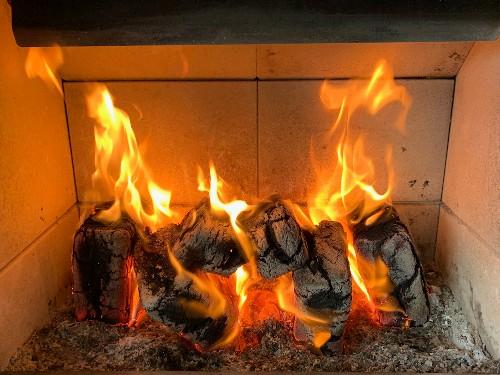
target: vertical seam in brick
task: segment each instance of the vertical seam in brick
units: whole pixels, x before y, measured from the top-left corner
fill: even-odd
[[[453,79],[452,101],[451,102],[449,123],[448,130],[448,134],[446,146],[443,175],[442,179],[441,188],[439,209],[438,212],[437,225],[434,243],[434,247],[433,251],[434,253],[433,260],[436,264],[437,247],[438,241],[438,234],[440,225],[440,221],[441,209],[443,205],[445,205],[443,201],[443,197],[445,186],[446,173],[447,169],[448,157],[452,128],[454,105],[456,90],[456,76]]]
[[[257,152],[256,159],[256,171],[257,175],[256,178],[256,189],[257,197],[260,197],[260,151],[259,145],[260,141],[259,132],[259,88],[258,65],[258,46],[256,43],[255,48],[255,71],[256,93],[256,154]]]
[[[260,197],[260,148],[259,146],[260,142],[259,119],[259,104],[260,106],[259,97],[259,81],[260,80],[256,79],[256,138],[257,136],[256,143],[256,151],[257,155],[256,159],[257,173],[256,179],[257,185],[256,189],[257,193],[257,197]]]

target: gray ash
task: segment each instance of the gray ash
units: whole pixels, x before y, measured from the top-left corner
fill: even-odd
[[[244,332],[245,337],[256,344],[240,352],[233,349],[228,349],[199,353],[182,341],[162,324],[149,320],[135,328],[107,324],[99,321],[75,322],[70,309],[58,312],[50,324],[34,333],[31,338],[11,359],[8,370],[201,370],[350,371],[389,372],[415,371],[422,372],[463,372],[500,373],[500,361],[491,359],[483,348],[478,335],[467,322],[448,288],[433,274],[427,274],[430,287],[431,320],[422,327],[414,327],[404,330],[393,327],[383,327],[375,323],[368,309],[360,303],[355,303],[346,325],[344,340],[344,353],[340,355],[320,355],[295,342],[292,333],[292,318],[284,314],[282,321],[267,321]]]

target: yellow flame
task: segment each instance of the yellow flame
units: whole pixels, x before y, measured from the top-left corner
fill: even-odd
[[[144,162],[129,118],[126,112],[116,107],[108,90],[104,85],[96,85],[93,91],[87,98],[88,115],[99,124],[94,128],[95,144],[95,171],[92,177],[94,186],[101,182],[114,194],[114,203],[109,209],[99,212],[98,218],[105,222],[114,222],[120,219],[122,212],[127,214],[139,225],[149,228],[154,231],[172,220],[177,214],[170,209],[171,192],[160,188],[150,176]]]
[[[186,270],[174,255],[169,248],[167,252],[171,264],[176,271],[177,277],[192,281],[196,289],[201,293],[208,296],[207,303],[196,301],[182,301],[183,305],[194,315],[216,319],[220,317],[225,313],[227,304],[225,295],[221,292],[221,286],[218,280],[218,276],[206,273],[195,274]]]
[[[327,319],[308,314],[296,305],[295,300],[293,281],[290,274],[287,274],[282,276],[277,279],[277,285],[275,289],[276,294],[278,298],[278,302],[281,309],[288,312],[292,313],[295,317],[306,323],[328,323]]]
[[[341,85],[333,85],[326,81],[321,85],[320,96],[325,108],[339,112],[327,135],[329,144],[334,144],[334,137],[338,136],[335,154],[336,161],[333,169],[318,169],[318,178],[317,189],[308,197],[308,211],[313,224],[317,224],[323,220],[334,220],[340,222],[347,233],[348,258],[353,279],[373,307],[377,304],[377,308],[398,309],[397,305],[389,297],[392,287],[388,274],[387,268],[380,258],[371,263],[356,253],[353,241],[352,227],[363,220],[366,226],[375,224],[382,214],[384,206],[391,203],[391,195],[394,184],[394,174],[392,160],[392,149],[388,146],[385,156],[387,176],[387,188],[380,193],[375,187],[377,173],[373,162],[367,155],[362,136],[352,140],[351,119],[354,112],[363,109],[373,116],[390,103],[399,103],[402,109],[395,127],[403,131],[406,116],[411,104],[411,99],[406,89],[395,82],[391,68],[385,61],[380,61],[369,80],[353,80]],[[381,305],[380,300],[386,301]]]
[[[236,281],[236,293],[239,297],[239,306],[238,304],[239,309],[241,309],[248,298],[247,293],[248,284],[247,281],[249,278],[249,273],[245,270],[244,266],[240,266],[236,271],[235,273]]]
[[[331,335],[330,329],[332,317],[325,316],[325,314],[320,315],[312,313],[306,309],[297,305],[294,289],[293,280],[290,273],[277,278],[277,284],[274,290],[278,299],[278,302],[281,309],[292,314],[304,324],[307,325],[314,335],[312,343],[316,348],[320,348],[330,339]]]
[[[235,292],[238,298],[238,316],[232,328],[214,347],[222,347],[231,343],[237,336],[241,328],[241,320],[240,314],[247,299],[247,290],[260,279],[257,270],[255,259],[255,252],[252,244],[249,238],[238,222],[238,218],[241,213],[250,209],[250,207],[244,200],[233,200],[226,203],[222,198],[223,194],[222,190],[224,183],[218,176],[214,164],[210,162],[209,170],[210,174],[210,180],[208,186],[205,180],[202,169],[198,169],[198,190],[209,193],[211,209],[215,214],[224,214],[228,216],[230,222],[240,246],[244,253],[248,263],[238,268],[235,274],[231,276],[235,279]]]
[[[316,348],[320,348],[329,340],[331,336],[331,332],[330,332],[326,330],[321,330],[317,332],[315,332],[313,340],[313,344]]]
[[[198,189],[209,193],[210,202],[212,210],[219,213],[223,212],[228,215],[233,228],[236,233],[241,233],[243,232],[237,223],[237,217],[244,211],[248,209],[248,204],[242,200],[236,200],[224,203],[219,196],[219,191],[222,186],[222,181],[219,181],[215,167],[211,161],[210,163],[210,185],[207,189],[202,173],[199,176],[199,185]]]
[[[133,264],[132,264],[130,268],[128,276],[129,282],[129,303],[130,311],[128,325],[130,327],[136,325],[138,319],[139,313],[142,307],[140,300],[139,290],[138,287],[137,278]],[[133,263],[132,259],[130,259],[130,263]]]
[[[358,267],[366,286],[369,297],[369,301],[376,309],[389,312],[392,311],[398,311],[404,313],[397,300],[392,294],[394,287],[389,277],[389,271],[387,266],[379,256],[373,261],[368,261],[362,257],[358,257],[357,262]]]
[[[39,78],[49,86],[57,90],[60,95],[63,95],[63,92],[60,80],[57,73],[58,69],[63,65],[63,56],[61,48],[57,46],[52,47],[33,47],[29,48],[25,63],[25,69],[26,73],[29,78]]]
[[[238,222],[238,217],[242,212],[250,210],[252,207],[242,200],[233,200],[226,203],[223,200],[223,194],[222,190],[224,183],[224,181],[218,177],[215,167],[211,161],[210,163],[209,169],[210,173],[210,179],[208,188],[201,168],[198,171],[198,190],[209,193],[211,209],[215,214],[223,214],[227,215],[234,231],[237,239],[250,265],[252,277],[247,280],[249,280],[257,275],[255,260],[255,252],[250,240],[245,232]]]

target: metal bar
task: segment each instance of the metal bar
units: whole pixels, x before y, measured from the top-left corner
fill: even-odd
[[[13,30],[18,44],[22,46],[41,46],[55,44],[67,46],[145,45],[178,44],[242,44],[297,43],[440,41],[462,41],[493,40],[498,37],[500,28],[500,0],[439,0],[402,1],[392,0],[373,1],[367,0],[331,0],[273,1],[255,0],[251,1],[205,0],[138,1],[134,0],[81,1],[71,0],[12,0]]]

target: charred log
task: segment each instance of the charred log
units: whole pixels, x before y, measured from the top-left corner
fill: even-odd
[[[388,268],[388,276],[394,287],[392,294],[397,300],[404,313],[398,312],[387,312],[379,311],[379,319],[382,324],[391,325],[398,325],[407,318],[416,325],[421,325],[428,321],[430,313],[428,295],[422,267],[416,252],[414,243],[407,227],[403,224],[394,208],[388,206],[385,213],[374,226],[366,226],[362,223],[354,228],[354,242],[358,255],[370,262],[375,262],[379,257]]]
[[[228,220],[220,219],[211,213],[209,200],[204,200],[195,208],[188,213],[180,224],[180,232],[179,237],[173,248],[174,255],[183,265],[187,269],[191,271],[198,270],[224,275],[231,275],[238,267],[246,262],[245,258],[239,246],[233,230]]]
[[[330,337],[322,344],[322,350],[336,352],[341,351],[344,326],[351,308],[351,277],[347,255],[345,236],[342,226],[338,223],[330,221],[322,221],[314,232],[309,234],[310,259],[306,266],[297,270],[292,273],[297,301],[306,314],[322,319],[324,322],[302,321],[296,318],[294,326],[294,335],[297,340],[312,343],[319,332],[326,332]]]
[[[308,247],[303,232],[291,213],[283,204],[278,201],[273,201],[263,206],[262,209],[258,210],[256,215],[246,221],[247,232],[255,247],[258,272],[267,279],[275,278],[284,274],[302,267],[308,259]]]
[[[150,317],[165,324],[191,342],[205,348],[210,346],[223,336],[225,330],[229,323],[228,314],[223,314],[217,317],[201,316],[192,311],[189,306],[196,304],[203,306],[209,306],[212,302],[209,295],[199,290],[191,279],[178,274],[171,261],[168,254],[168,247],[175,243],[181,232],[181,228],[176,225],[171,225],[138,241],[134,251],[134,261],[140,295],[142,304]],[[219,285],[222,291],[225,286]]]
[[[134,225],[129,221],[125,219],[118,223],[106,225],[96,221],[91,217],[86,220],[75,234],[72,255],[73,289],[75,305],[75,315],[77,320],[83,320],[87,318],[96,318],[112,323],[124,323],[128,321],[129,315],[129,274],[131,263],[130,256],[136,240],[136,233]]]

